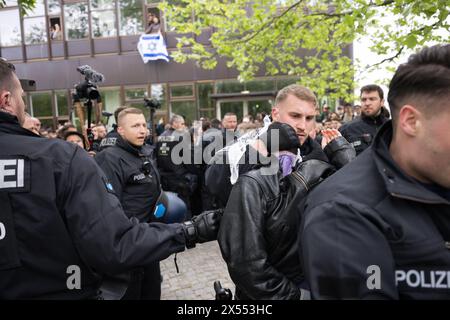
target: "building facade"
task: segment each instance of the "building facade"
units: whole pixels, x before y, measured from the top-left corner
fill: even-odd
[[[167,120],[171,113],[184,115],[188,123],[201,117],[220,118],[227,112],[235,112],[240,120],[246,113],[254,116],[259,112],[270,112],[271,102],[277,90],[299,79],[295,77],[264,77],[263,69],[255,80],[245,83],[237,82],[237,71],[228,68],[222,60],[214,70],[203,70],[191,61],[181,64],[159,60],[144,64],[137,50],[137,43],[145,28],[147,12],[152,12],[160,17],[162,30],[169,52],[175,50],[177,34],[171,29],[170,19],[157,9],[158,0],[37,0],[37,7],[25,16],[21,15],[17,0],[7,0],[5,8],[0,9],[0,56],[14,63],[19,77],[36,80],[36,91],[27,93],[27,104],[32,115],[40,119],[44,126],[53,127],[68,120],[76,121],[71,92],[76,85],[85,78],[75,70],[78,66],[88,65],[105,76],[105,81],[97,85],[102,97],[104,111],[113,112],[119,105],[127,105],[145,109],[143,97],[156,98],[161,102],[161,108],[156,111],[155,121]],[[211,31],[206,29],[197,40],[207,44]],[[347,53],[351,57],[351,46]],[[145,110],[147,117],[150,110]]]

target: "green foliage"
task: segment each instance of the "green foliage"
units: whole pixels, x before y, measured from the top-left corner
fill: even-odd
[[[238,69],[240,81],[250,81],[262,67],[267,75],[287,74],[300,77],[299,82],[310,87],[319,95],[326,94],[333,98],[351,98],[353,88],[354,66],[346,53],[350,45],[359,37],[370,35],[372,44],[371,49],[378,54],[392,56],[385,61],[394,60],[403,49],[416,49],[432,42],[448,42],[449,16],[449,7],[448,0],[333,0],[327,1],[305,0],[287,0],[283,1],[267,0],[182,0],[177,2],[171,1],[162,3],[160,7],[171,19],[171,25],[178,33],[186,35],[178,39],[178,50],[173,55],[175,61],[183,63],[190,59],[195,60],[199,66],[208,69],[215,68],[219,57],[226,58],[228,67]],[[196,36],[209,27],[211,31],[210,44],[197,43]],[[389,23],[385,23],[387,16]]]
[[[34,8],[36,4],[36,0],[19,0],[18,2],[21,8],[21,13],[22,15],[26,15],[26,13],[31,12],[33,8]],[[0,8],[6,6],[6,0],[0,0]]]

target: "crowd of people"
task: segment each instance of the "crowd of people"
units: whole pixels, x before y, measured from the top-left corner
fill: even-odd
[[[26,114],[21,96],[23,92],[11,64],[0,61],[0,168],[6,168],[0,176],[0,195],[6,209],[1,221],[12,234],[5,246],[6,258],[0,258],[0,298],[64,298],[159,299],[161,292],[159,261],[173,253],[194,247],[195,243],[216,240],[236,289],[235,298],[247,300],[289,299],[450,299],[450,137],[446,132],[450,118],[450,45],[437,45],[422,50],[398,67],[391,81],[387,98],[391,112],[385,107],[385,94],[380,86],[372,84],[360,88],[360,105],[343,104],[333,111],[325,105],[321,112],[315,94],[306,87],[294,83],[278,91],[270,115],[246,116],[239,120],[235,113],[226,113],[221,120],[201,118],[201,129],[187,126],[184,116],[173,114],[168,124],[157,127],[158,137],[154,142],[141,109],[122,106],[114,112],[115,123],[110,133],[102,123],[92,125],[93,139],[89,140],[71,123],[64,124],[55,133],[42,129],[38,120]],[[74,291],[66,286],[65,267],[74,264],[83,269],[81,287]],[[60,244],[56,248],[44,233]],[[20,238],[13,235],[19,228],[23,233]],[[42,218],[38,226],[31,222]]]

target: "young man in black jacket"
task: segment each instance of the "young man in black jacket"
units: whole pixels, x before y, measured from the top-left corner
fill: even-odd
[[[407,63],[400,65],[390,83],[388,99],[393,118],[380,129],[371,147],[350,164],[332,176],[311,193],[307,200],[301,240],[306,277],[310,284],[313,298],[318,299],[450,299],[450,136],[448,132],[450,117],[450,45],[440,45],[426,48],[410,57]]]
[[[373,85],[367,85],[361,88],[360,92],[361,106],[361,116],[341,126],[339,130],[344,138],[352,144],[356,151],[357,155],[358,155],[370,146],[371,143],[378,130],[389,118],[388,113],[384,106],[384,94],[382,88],[377,85],[371,84]]]
[[[171,254],[195,246],[196,242],[215,239],[219,216],[209,213],[187,222],[167,225],[158,223],[132,223],[124,213],[122,207],[105,175],[91,157],[78,146],[56,139],[44,139],[21,127],[25,116],[25,106],[22,99],[23,91],[19,80],[14,72],[14,65],[0,60],[0,276],[0,299],[98,299],[103,275],[126,272],[138,267],[146,266],[166,258]]]
[[[297,208],[311,188],[336,169],[330,162],[336,163],[338,168],[355,157],[354,149],[342,138],[337,130],[324,132],[323,146],[327,145],[325,151],[309,137],[310,130],[314,130],[316,97],[309,89],[298,85],[292,85],[282,89],[278,94],[272,112],[273,121],[264,137],[248,149],[250,155],[248,159],[259,157],[260,163],[249,163],[247,172],[240,172],[238,181],[232,188],[220,227],[218,239],[223,257],[227,264],[230,275],[236,286],[236,298],[241,299],[265,300],[270,299],[295,299],[306,298],[302,295],[303,279],[301,263],[298,256],[297,236],[300,217]],[[295,165],[298,148],[302,158],[302,163]],[[252,152],[258,153],[252,157]]]

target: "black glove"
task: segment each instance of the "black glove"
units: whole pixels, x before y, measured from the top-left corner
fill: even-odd
[[[194,248],[197,243],[201,243],[209,241],[216,240],[220,224],[220,220],[223,213],[223,209],[217,209],[219,210],[206,211],[188,221],[183,222],[184,231],[186,240],[186,248]]]

